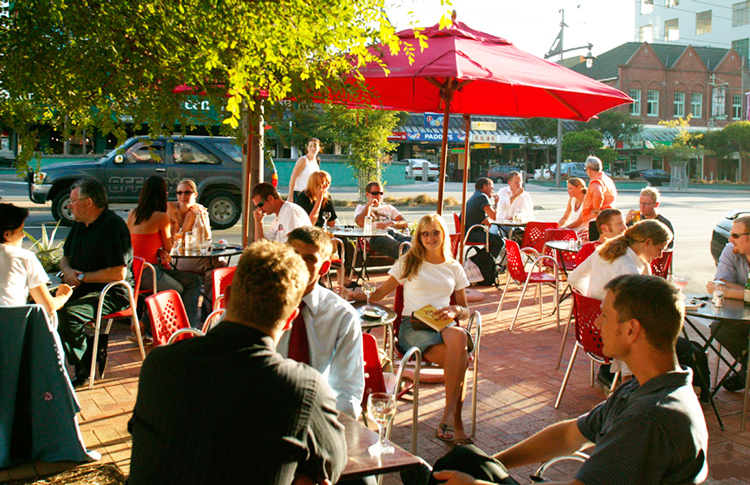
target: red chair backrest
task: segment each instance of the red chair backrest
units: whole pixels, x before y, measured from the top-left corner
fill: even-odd
[[[393,309],[396,314],[396,318],[393,323],[393,333],[395,337],[398,337],[398,333],[400,328],[401,321],[403,317],[404,301],[403,285],[399,285],[395,290],[394,299],[394,305]],[[452,294],[450,298],[450,304],[452,305],[456,304],[456,300],[454,295]]]
[[[213,286],[213,293],[212,297],[214,302],[221,294],[222,296],[225,292],[226,287],[232,283],[234,275],[236,271],[236,267],[223,267],[214,269],[212,274]],[[225,307],[225,302],[223,299],[221,307]]]
[[[149,296],[145,300],[147,310],[151,319],[152,336],[154,340],[154,347],[167,344],[170,337],[173,333],[180,329],[190,327],[183,303],[179,294],[174,290],[166,290]]]
[[[673,256],[673,251],[667,251],[665,250],[660,258],[656,258],[650,262],[650,267],[652,275],[659,276],[667,278],[670,272]]]
[[[577,258],[579,264],[589,257],[592,254],[596,251],[596,248],[601,244],[596,241],[594,242],[589,242],[583,245],[577,254]]]
[[[520,249],[517,243],[508,239],[504,239],[506,252],[508,274],[517,282],[524,283],[527,278],[527,273],[525,270]]]
[[[461,236],[460,234],[450,234],[451,252],[454,259],[458,259],[458,252],[460,244],[460,240]]]
[[[387,392],[376,338],[372,334],[363,333],[362,337],[363,345],[365,387],[363,396],[362,407],[366,408],[368,396],[372,393],[377,392]]]
[[[610,360],[602,354],[602,340],[599,330],[594,323],[601,313],[601,307],[602,301],[585,296],[573,289],[576,339],[586,352],[604,360]]]
[[[140,292],[140,288],[143,270],[145,259],[140,257],[134,256],[132,261],[131,270],[133,275],[134,283],[133,293],[135,306],[137,306],[138,296]]]
[[[529,222],[526,226],[521,245],[522,248],[534,248],[539,254],[543,253],[545,238],[545,233],[547,229],[554,229],[558,227],[558,222]]]
[[[461,222],[460,215],[457,213],[453,213],[454,219],[455,232],[460,234],[461,232]]]

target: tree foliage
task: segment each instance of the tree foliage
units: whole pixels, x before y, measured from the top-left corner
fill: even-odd
[[[530,118],[532,119],[514,121],[511,125],[511,129],[514,133],[523,138],[525,143],[530,147],[537,147],[543,149],[548,165],[550,162],[550,151],[556,143],[557,137],[557,120],[548,118]]]
[[[725,126],[722,130],[706,132],[698,138],[698,142],[702,144],[705,149],[713,153],[719,158],[724,158],[735,153],[739,154],[739,166],[742,166],[743,160],[750,156],[750,121],[738,121]]]
[[[358,178],[360,199],[364,198],[364,187],[371,180],[381,180],[381,173],[383,164],[388,163],[387,157],[388,153],[396,149],[398,144],[390,143],[387,139],[399,123],[402,113],[385,110],[349,109],[340,105],[325,105],[320,126],[321,134],[329,141],[340,144],[346,151],[345,157],[346,161],[354,170]]]
[[[653,156],[664,157],[671,161],[687,161],[698,157],[702,154],[703,149],[697,141],[696,136],[689,132],[688,129],[692,115],[689,114],[685,119],[681,117],[675,120],[665,121],[659,121],[659,125],[666,126],[670,128],[676,128],[678,132],[671,145],[658,145],[652,150]]]
[[[588,127],[599,131],[603,136],[604,143],[611,148],[615,149],[618,142],[631,139],[633,136],[641,132],[642,128],[642,123],[640,119],[633,116],[626,112],[615,109],[611,109],[599,114],[597,119],[593,119],[588,122]]]
[[[0,18],[0,121],[24,134],[33,123],[63,127],[66,116],[75,131],[94,127],[123,139],[125,123],[147,124],[151,134],[165,134],[210,121],[201,114],[183,109],[187,94],[205,96],[213,106],[222,108],[227,131],[237,130],[243,107],[253,111],[261,98],[268,107],[285,98],[309,99],[309,93],[342,86],[344,78],[369,61],[378,61],[366,48],[379,42],[395,51],[409,47],[399,41],[385,11],[385,0],[357,0],[346,2],[332,0],[98,0],[55,1],[27,0],[3,5]]]
[[[611,164],[616,158],[617,154],[615,150],[609,147],[603,145],[603,134],[594,128],[581,131],[576,131],[565,133],[562,144],[562,155],[563,159],[578,162],[583,162],[588,156],[593,155],[599,157],[604,164]]]

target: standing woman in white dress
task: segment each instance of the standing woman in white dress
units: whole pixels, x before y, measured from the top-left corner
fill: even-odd
[[[28,209],[15,206],[8,203],[1,203],[0,208],[0,236],[2,240],[0,244],[0,306],[16,306],[25,305],[30,293],[35,303],[43,306],[47,313],[51,313],[62,307],[72,295],[72,288],[66,284],[61,284],[58,288],[55,296],[51,295],[46,284],[50,279],[34,253],[21,247],[24,236],[24,223],[29,213]]]
[[[315,172],[320,171],[318,154],[320,151],[320,141],[316,138],[311,138],[307,144],[307,153],[298,159],[291,175],[289,186],[288,202],[296,202],[299,193],[307,189],[308,179]]]
[[[569,179],[567,183],[567,191],[570,197],[566,210],[564,214],[558,223],[561,228],[564,228],[576,230],[587,226],[584,224],[580,224],[577,226],[566,226],[567,223],[573,224],[578,221],[583,207],[583,202],[587,189],[585,182],[582,179],[573,177]]]

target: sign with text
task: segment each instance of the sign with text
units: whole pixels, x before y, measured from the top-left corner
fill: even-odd
[[[471,121],[471,130],[492,131],[497,131],[497,122],[475,121]]]
[[[477,143],[499,143],[499,136],[496,134],[483,134],[471,133],[471,141]]]
[[[424,128],[442,128],[443,124],[444,116],[443,114],[428,113],[424,113]]]
[[[407,140],[412,141],[431,141],[442,142],[442,133],[423,133],[415,132],[413,133],[407,133]],[[448,132],[448,142],[465,142],[465,133],[458,134]]]
[[[398,132],[394,131],[391,136],[387,137],[388,142],[389,141],[398,141],[407,140],[407,133],[405,132]]]

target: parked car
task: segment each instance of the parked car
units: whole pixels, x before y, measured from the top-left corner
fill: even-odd
[[[717,264],[722,251],[728,242],[732,224],[738,217],[750,215],[750,209],[740,209],[731,211],[725,215],[723,219],[718,222],[713,231],[710,246],[710,250],[715,263]]]
[[[422,180],[422,175],[423,165],[425,161],[428,165],[428,180],[437,180],[439,173],[439,167],[435,164],[425,159],[405,159],[398,162],[399,163],[406,163],[405,172],[405,178],[414,178],[418,180]]]
[[[49,164],[39,172],[29,171],[28,178],[30,200],[43,205],[48,200],[52,202],[51,210],[53,217],[64,225],[70,225],[74,222],[68,206],[71,185],[80,178],[89,177],[97,179],[104,184],[110,203],[136,203],[145,180],[152,175],[162,176],[167,181],[169,193],[173,193],[180,179],[189,178],[196,182],[199,193],[199,202],[207,208],[212,227],[216,229],[226,229],[235,225],[241,215],[242,173],[242,151],[230,137],[187,136],[180,138],[160,138],[152,139],[141,137],[131,138],[123,144],[98,160]],[[272,159],[268,155],[265,162],[264,180],[271,182],[275,187],[278,183],[278,176]]]
[[[671,180],[671,174],[663,170],[657,169],[649,169],[651,170],[646,170],[640,175],[652,186],[662,186],[663,183],[669,183]]]
[[[588,178],[585,172],[585,166],[583,163],[575,162],[563,162],[561,165],[561,178],[578,177],[587,179]],[[535,171],[535,177],[538,178],[551,179],[555,178],[556,171],[556,163],[550,165],[542,168]],[[539,172],[539,176],[537,176],[537,172]]]
[[[486,176],[491,179],[496,183],[507,183],[509,173],[515,171],[522,172],[522,170],[512,166],[508,165],[499,165],[489,169]],[[535,177],[532,174],[526,173],[525,178],[525,182]]]
[[[643,173],[650,169],[637,169],[627,173],[629,179],[633,180],[634,179],[641,178]]]

